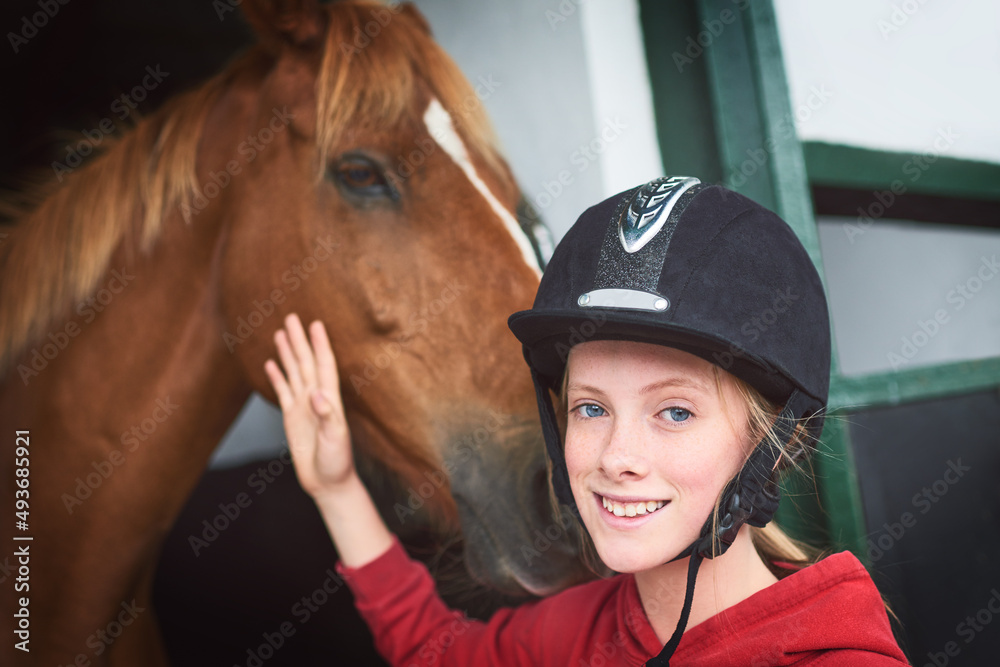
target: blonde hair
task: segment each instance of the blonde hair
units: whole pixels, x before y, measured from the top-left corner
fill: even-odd
[[[774,427],[782,408],[767,399],[761,393],[739,378],[732,376],[735,387],[747,407],[749,437],[756,447],[771,447],[778,450],[778,458],[774,474],[779,480],[787,474],[802,474],[811,476],[811,471],[806,469],[809,452],[815,448],[815,439],[808,429],[808,422],[815,417],[799,418],[793,429],[791,438],[784,443]],[[763,527],[750,526],[751,540],[759,556],[772,573],[779,579],[817,561],[822,555],[819,550],[789,536],[773,520]],[[718,367],[714,367],[717,381],[721,382]],[[717,516],[718,501],[714,510]]]

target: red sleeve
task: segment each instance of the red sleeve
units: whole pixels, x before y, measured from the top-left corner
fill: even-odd
[[[501,609],[486,623],[469,619],[462,614],[447,607],[437,594],[433,580],[425,567],[408,556],[395,538],[392,547],[376,560],[359,568],[349,568],[339,564],[337,568],[354,594],[357,608],[373,633],[377,650],[392,665],[410,666],[425,665],[516,665],[551,664],[545,654],[552,648],[545,646],[537,605],[528,605],[513,609]]]

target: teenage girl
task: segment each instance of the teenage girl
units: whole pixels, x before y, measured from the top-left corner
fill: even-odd
[[[533,308],[510,316],[509,326],[523,345],[535,385],[556,496],[581,519],[603,566],[617,574],[517,608],[500,610],[487,622],[471,621],[444,606],[426,569],[409,558],[383,522],[356,471],[341,402],[335,360],[322,323],[311,323],[308,336],[294,314],[274,337],[283,370],[271,359],[265,366],[282,408],[288,440],[301,485],[316,501],[342,560],[339,567],[386,660],[395,665],[796,665],[899,665],[907,662],[894,640],[881,597],[863,566],[847,551],[814,563],[770,521],[778,502],[777,479],[781,470],[801,464],[820,434],[828,390],[831,340],[826,301],[818,273],[791,229],[773,213],[738,194],[685,177],[660,178],[587,209],[558,246],[544,274]]]

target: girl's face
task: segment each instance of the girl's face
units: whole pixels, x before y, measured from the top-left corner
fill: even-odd
[[[739,471],[750,449],[746,406],[729,374],[720,370],[718,382],[712,364],[687,352],[652,344],[617,341],[590,341],[573,346],[568,360],[566,462],[575,500],[603,563],[617,572],[641,572],[671,560],[697,538],[726,483]]]

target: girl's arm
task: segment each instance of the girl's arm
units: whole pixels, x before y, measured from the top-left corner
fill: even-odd
[[[350,438],[339,389],[339,379],[331,346],[323,324],[317,320],[310,325],[311,346],[298,316],[292,313],[285,320],[286,329],[279,329],[274,336],[284,373],[273,359],[266,360],[265,370],[281,405],[288,442],[300,485],[316,502],[342,561],[347,567],[358,568],[383,555],[393,543],[393,539],[357,473],[352,455]]]
[[[291,454],[301,486],[316,502],[341,558],[341,571],[355,596],[355,602],[372,631],[379,651],[391,664],[486,665],[568,664],[569,648],[574,642],[572,633],[558,632],[551,627],[553,617],[561,629],[569,612],[562,611],[550,617],[538,605],[498,611],[488,624],[467,619],[463,614],[448,609],[438,595],[426,567],[411,561],[387,528],[356,471],[339,388],[339,381],[332,350],[322,322],[310,324],[311,345],[298,317],[290,314],[274,337],[282,366],[269,359],[264,367],[279,400]],[[569,607],[578,611],[582,605],[572,602]]]

